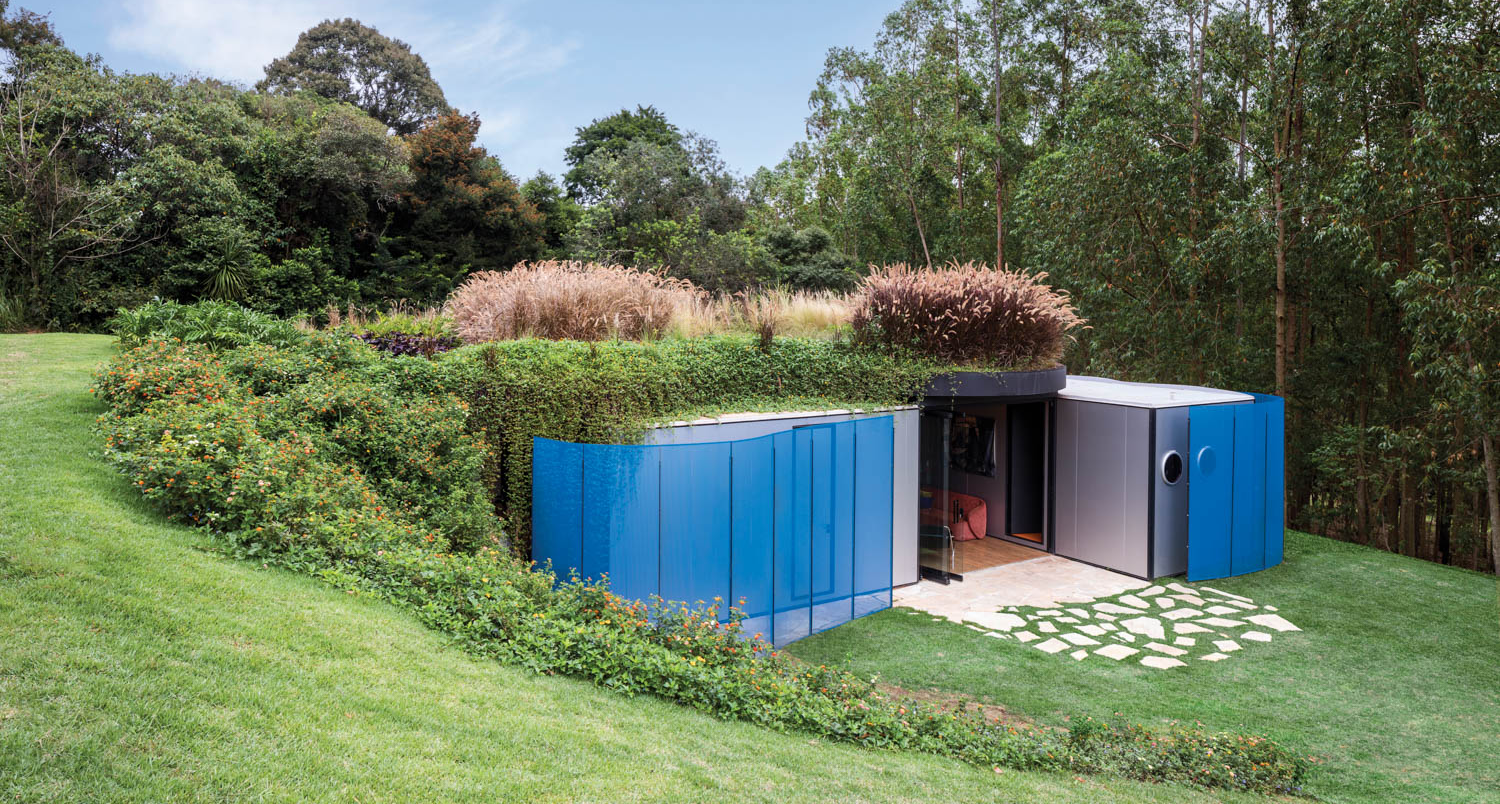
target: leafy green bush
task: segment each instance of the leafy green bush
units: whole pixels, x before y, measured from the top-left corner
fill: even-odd
[[[738,611],[720,623],[720,602],[702,609],[623,601],[601,583],[572,580],[556,586],[551,572],[533,569],[497,543],[498,523],[484,505],[478,457],[485,445],[467,434],[464,406],[451,389],[484,387],[504,358],[503,349],[467,350],[436,361],[385,357],[335,336],[319,335],[287,349],[253,346],[220,356],[199,345],[157,340],[123,354],[98,374],[98,392],[111,407],[99,420],[108,456],[144,495],[167,513],[224,534],[238,554],[301,570],[347,590],[388,599],[478,653],[543,672],[578,676],[623,693],[656,695],[723,717],[880,748],[931,752],[986,766],[1112,773],[1266,792],[1295,792],[1307,764],[1264,740],[1185,729],[1085,726],[1074,731],[1004,726],[977,714],[894,697],[842,669],[805,666],[741,631]],[[658,394],[686,390],[706,399],[774,379],[800,389],[850,390],[844,383],[875,382],[879,362],[857,370],[852,357],[804,344],[774,344],[769,353],[729,339],[696,346],[706,352],[592,348],[583,344],[519,345],[509,371],[555,363],[586,376],[593,361],[603,360],[612,378],[656,378],[641,398],[670,407]],[[816,387],[811,375],[819,360],[855,375]],[[600,432],[646,408],[629,407],[586,424]],[[688,379],[675,373],[699,358],[707,360],[705,377]],[[890,393],[901,381],[887,379],[879,388]],[[604,404],[637,399],[618,393]],[[490,362],[477,368],[468,353]]]
[[[304,340],[305,334],[288,321],[247,309],[237,304],[217,301],[204,301],[186,305],[175,302],[156,300],[133,309],[120,309],[108,324],[110,331],[120,338],[122,345],[129,347],[137,346],[152,338],[173,338],[187,343],[200,344],[214,350],[231,349],[252,344],[265,344],[275,346],[289,346]]]

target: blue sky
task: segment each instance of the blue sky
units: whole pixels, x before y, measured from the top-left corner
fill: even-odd
[[[482,117],[481,142],[521,179],[543,169],[556,174],[563,168],[562,151],[579,125],[627,106],[654,104],[676,124],[718,141],[728,165],[743,175],[780,160],[788,147],[803,137],[807,98],[830,46],[870,47],[882,19],[900,0],[808,0],[800,3],[777,0],[624,3],[593,0],[517,0],[513,2],[412,2],[408,0],[136,0],[116,3],[82,0],[15,0],[11,5],[49,14],[60,35],[74,51],[100,54],[109,65],[121,71],[211,75],[250,84],[260,77],[262,65],[291,49],[299,32],[326,18],[352,16],[412,45],[428,62],[452,105]]]

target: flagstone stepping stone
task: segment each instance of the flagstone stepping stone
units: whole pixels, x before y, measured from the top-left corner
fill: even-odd
[[[1098,641],[1082,634],[1072,633],[1063,633],[1061,638],[1075,645],[1095,645],[1100,644]]]
[[[1272,636],[1263,632],[1257,631],[1246,631],[1239,634],[1242,639],[1261,642],[1271,642]]]
[[[1101,636],[1106,633],[1106,629],[1100,625],[1087,624],[1079,626],[1078,630],[1083,633],[1093,636]]]
[[[1280,610],[1277,607],[1268,605],[1262,607],[1265,611],[1275,612]]]
[[[1004,613],[982,612],[975,611],[964,614],[964,619],[975,624],[994,630],[1007,631],[1026,625],[1026,620],[1014,614]]]
[[[1150,609],[1150,604],[1135,595],[1125,595],[1118,599],[1121,604],[1134,607],[1138,609]]]
[[[1053,638],[1037,644],[1034,647],[1047,653],[1054,654],[1071,647],[1067,642]]]
[[[1069,608],[1065,610],[1073,616],[1086,619],[1090,617],[1090,614],[1086,610],[1078,608]]]
[[[1143,635],[1155,639],[1163,638],[1165,632],[1162,624],[1159,620],[1149,617],[1139,617],[1129,620],[1122,621],[1121,624],[1132,633]]]
[[[1165,590],[1164,587],[1158,585],[1154,585],[1146,589],[1145,589],[1135,593],[1142,597],[1148,597],[1162,594]]]
[[[1189,594],[1179,594],[1170,596],[1184,603],[1194,606],[1200,606],[1204,605],[1204,600],[1197,596]]]
[[[1214,644],[1219,650],[1227,653],[1240,650],[1241,646],[1236,642],[1232,640],[1215,640]]]
[[[1167,585],[1167,588],[1183,594],[1197,594],[1197,590],[1175,582]]]
[[[1046,610],[1036,612],[1040,615],[1050,617],[1057,617],[1062,615],[1062,611],[1054,609]]]
[[[965,624],[966,627],[971,629],[982,633],[986,633],[985,629],[979,627],[975,625]]]
[[[1145,645],[1146,648],[1152,650],[1172,656],[1181,656],[1188,652],[1176,647],[1156,642],[1152,642]]]
[[[1039,636],[1028,631],[1015,632],[1014,637],[1025,644],[1041,638]]]
[[[1118,626],[1111,622],[1105,622],[1096,627],[1098,627],[1106,631],[1114,631],[1118,630]]]
[[[1095,604],[1093,607],[1096,611],[1122,615],[1135,615],[1140,613],[1139,609],[1135,609],[1109,602],[1103,603]]]
[[[1035,621],[1041,619],[1038,615],[1027,615],[1026,618],[1029,621]]]
[[[1055,618],[1058,622],[1072,624],[1076,624],[1080,622],[1080,620],[1074,617],[1066,616],[1062,616]]]
[[[1170,609],[1177,605],[1176,601],[1169,597],[1164,596],[1162,597],[1153,598],[1157,606],[1164,609]]]
[[[1201,624],[1222,628],[1244,627],[1245,622],[1241,621],[1214,617],[1204,619],[1198,622]]]
[[[1136,638],[1133,634],[1126,632],[1116,632],[1112,636],[1123,641],[1133,643]]]
[[[1278,631],[1298,631],[1302,630],[1277,614],[1260,614],[1250,616],[1246,618],[1249,622]]]
[[[1105,621],[1112,621],[1118,618],[1108,614],[1104,614],[1100,613],[1095,615],[1095,619]]]
[[[998,632],[985,632],[985,635],[991,637],[1001,639],[1010,639],[1012,638],[1009,634]]]
[[[1227,654],[1216,652],[1199,657],[1199,660],[1215,662],[1230,658]]]
[[[1258,605],[1251,603],[1234,600],[1229,601],[1229,605],[1238,607],[1242,609],[1251,610],[1255,610],[1260,608]]]
[[[1191,623],[1178,622],[1173,624],[1173,631],[1178,634],[1207,633],[1213,633],[1210,629]]]
[[[1118,644],[1110,644],[1095,650],[1093,654],[1103,656],[1118,661],[1140,652],[1136,649]]]
[[[1179,620],[1194,617],[1201,617],[1205,613],[1197,609],[1185,608],[1164,612],[1161,616],[1166,619],[1173,620]]]
[[[1191,647],[1196,645],[1196,641],[1194,638],[1186,637],[1177,637],[1174,641],[1174,645],[1186,647]]]
[[[1251,599],[1243,596],[1227,592],[1213,587],[1205,586],[1200,587],[1205,591],[1228,598],[1251,602]]]
[[[1042,621],[1037,624],[1038,630],[1044,633],[1057,633],[1058,629],[1056,625],[1048,621]]]
[[[1088,655],[1088,651],[1083,649],[1073,651],[1070,655],[1073,659],[1078,660],[1083,660]]]
[[[1177,659],[1165,656],[1152,656],[1143,657],[1140,661],[1141,665],[1158,669],[1167,669],[1175,667],[1185,666],[1185,663]]]
[[[1219,605],[1207,608],[1206,611],[1208,614],[1215,615],[1238,614],[1239,610],[1229,606]]]

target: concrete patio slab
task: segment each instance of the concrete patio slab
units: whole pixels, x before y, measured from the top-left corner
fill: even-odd
[[[1047,617],[1063,616],[1062,604],[1079,604],[1149,586],[1146,581],[1055,556],[1046,556],[966,573],[963,581],[946,585],[926,580],[893,591],[893,606],[914,608],[961,623],[971,611],[996,611],[1012,605],[1044,610],[1035,613]]]

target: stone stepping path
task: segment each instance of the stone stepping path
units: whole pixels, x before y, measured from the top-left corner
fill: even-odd
[[[1259,644],[1271,643],[1276,634],[1302,630],[1271,607],[1258,604],[1249,598],[1206,586],[1190,587],[1177,582],[1151,586],[1065,608],[1004,607],[1001,611],[970,611],[961,618],[964,624],[989,636],[1018,642],[1026,647],[1078,661],[1132,662],[1150,668],[1163,670],[1205,662],[1214,663],[1230,659]]]

